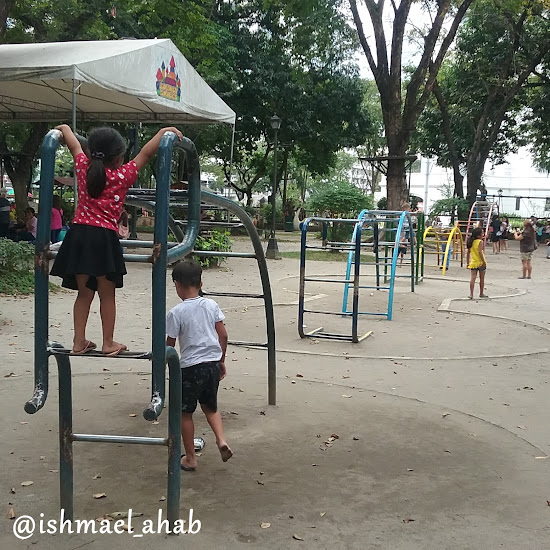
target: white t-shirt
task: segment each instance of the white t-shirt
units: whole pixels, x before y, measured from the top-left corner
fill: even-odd
[[[166,322],[167,337],[178,339],[180,351],[180,364],[182,368],[188,367],[206,362],[219,361],[223,354],[215,327],[216,322],[222,321],[226,318],[215,301],[202,297],[197,297],[182,301],[168,312]]]

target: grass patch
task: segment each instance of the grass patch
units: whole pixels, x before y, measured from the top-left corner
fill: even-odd
[[[320,250],[306,250],[306,260],[315,261],[326,261],[347,262],[348,258],[348,252],[335,252]],[[301,252],[297,251],[292,251],[290,252],[280,252],[280,254],[283,258],[300,259]],[[361,254],[361,261],[374,261],[374,256],[367,254]]]

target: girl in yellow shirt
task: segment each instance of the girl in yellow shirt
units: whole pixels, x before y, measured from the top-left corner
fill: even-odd
[[[487,298],[488,296],[484,294],[484,285],[485,273],[487,265],[484,253],[484,247],[482,237],[483,231],[480,227],[473,229],[473,230],[467,242],[468,256],[468,267],[471,271],[470,288],[470,292],[469,299],[473,299],[473,294],[478,271],[479,272],[480,298]]]

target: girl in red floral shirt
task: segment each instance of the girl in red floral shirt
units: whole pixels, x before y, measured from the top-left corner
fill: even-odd
[[[96,344],[86,339],[85,332],[91,304],[97,291],[99,295],[103,337],[102,352],[107,355],[115,355],[128,348],[114,340],[114,328],[116,315],[115,288],[121,288],[126,270],[117,233],[117,223],[123,207],[127,191],[137,179],[138,173],[157,152],[162,136],[169,131],[175,132],[181,140],[182,132],[172,127],[162,129],[146,144],[132,161],[123,165],[123,159],[126,148],[124,140],[116,130],[106,127],[91,130],[88,140],[90,159],[84,154],[80,143],[68,125],[61,125],[56,128],[62,132],[64,141],[74,158],[78,187],[78,203],[73,222],[63,241],[51,271],[52,275],[62,277],[64,287],[79,291],[73,309],[74,319],[74,334],[72,354],[82,354],[97,348]]]

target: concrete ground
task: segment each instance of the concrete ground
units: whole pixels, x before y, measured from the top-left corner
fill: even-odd
[[[412,294],[403,278],[398,282],[392,321],[364,315],[359,328],[374,334],[359,344],[317,339],[300,340],[297,332],[298,260],[269,261],[277,325],[277,407],[267,406],[267,365],[265,351],[231,346],[227,357],[228,377],[221,384],[219,398],[227,435],[235,454],[231,461],[222,464],[206,422],[197,416],[197,430],[207,441],[196,473],[182,473],[181,515],[188,518],[190,507],[201,522],[200,534],[168,538],[164,535],[35,534],[24,542],[14,538],[8,512],[46,519],[58,518],[57,375],[52,361],[50,393],[46,406],[33,417],[23,411],[23,403],[32,395],[33,298],[0,297],[0,351],[3,357],[0,395],[7,413],[1,429],[3,459],[1,484],[5,512],[0,522],[0,548],[97,549],[147,548],[156,543],[172,549],[199,544],[204,548],[419,549],[547,549],[550,543],[549,431],[548,421],[550,325],[546,250],[535,252],[533,280],[518,280],[520,265],[517,243],[510,243],[508,252],[488,257],[488,300],[467,301],[469,273],[454,262],[444,280],[437,268],[426,268],[426,278]],[[84,520],[131,509],[143,515],[133,520],[134,534],[139,534],[144,520],[156,520],[159,508],[165,511],[166,451],[154,447],[75,443],[75,516]],[[140,414],[149,399],[148,362],[75,358],[73,364],[74,428],[76,432],[160,436],[166,433],[166,414],[155,424],[145,422]],[[132,264],[118,299],[117,337],[134,350],[150,349],[150,266]],[[259,303],[220,297],[231,339],[265,341],[265,316]],[[236,258],[204,274],[204,290],[261,291],[255,262]],[[73,293],[58,292],[50,298],[50,337],[70,345]],[[306,292],[311,309],[340,311],[342,285],[307,283]],[[307,315],[308,330],[324,325],[326,331],[350,331],[349,318]],[[345,262],[307,262],[308,274],[344,276]],[[386,293],[364,291],[361,300],[361,311],[381,311],[386,305]],[[97,303],[89,323],[89,338],[101,338]],[[296,235],[281,235],[280,250],[299,250]],[[178,303],[169,281],[167,307]],[[236,239],[234,250],[248,250],[246,239]]]

